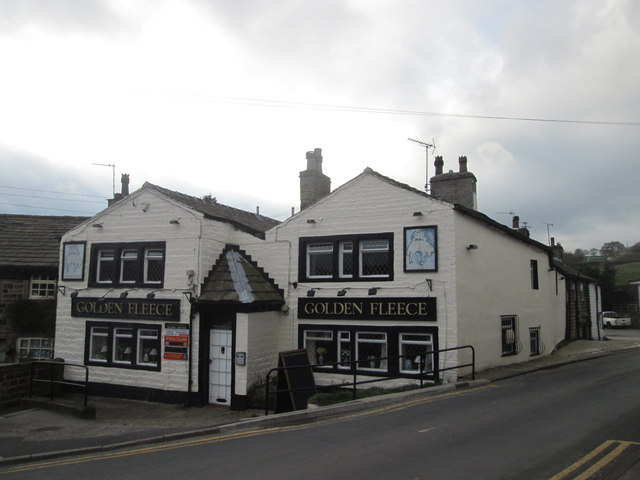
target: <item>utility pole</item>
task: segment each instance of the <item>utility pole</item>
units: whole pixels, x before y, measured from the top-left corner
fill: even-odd
[[[432,143],[431,144],[421,141],[410,138],[407,139],[409,140],[416,143],[425,148],[426,160],[426,176],[425,191],[428,192],[429,190],[429,186],[428,165],[429,161],[428,160],[428,152],[429,148],[433,148],[435,152],[436,144],[435,139],[432,139]]]

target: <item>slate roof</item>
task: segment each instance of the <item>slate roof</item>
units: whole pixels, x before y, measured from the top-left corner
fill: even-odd
[[[250,306],[264,305],[279,306],[285,303],[281,292],[262,270],[235,246],[228,246],[224,250],[205,281],[198,299],[198,303],[212,302]]]
[[[0,214],[0,267],[18,267],[57,268],[59,263],[59,246],[62,235],[89,218],[88,217],[60,216],[43,216]]]
[[[260,238],[264,238],[264,232],[279,224],[279,221],[268,217],[246,211],[221,204],[217,202],[209,202],[197,197],[190,196],[185,194],[167,189],[147,182],[145,182],[142,188],[148,187],[167,197],[185,205],[205,215],[206,218],[232,224],[239,229],[256,236]]]

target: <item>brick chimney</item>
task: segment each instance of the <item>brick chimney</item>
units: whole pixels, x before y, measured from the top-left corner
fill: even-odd
[[[113,199],[107,199],[108,207],[116,203],[124,198],[129,195],[129,174],[122,174],[121,179],[121,193],[114,193]]]
[[[322,151],[319,147],[313,150],[306,153],[307,169],[300,172],[300,190],[301,210],[305,209],[330,193],[331,179],[322,173]]]
[[[477,180],[474,174],[467,170],[467,156],[459,156],[459,172],[450,171],[447,173],[443,173],[444,161],[442,156],[437,156],[434,163],[436,173],[430,180],[431,189],[430,194],[435,198],[449,202],[454,204],[458,204],[473,210],[477,210],[477,197],[476,186]]]

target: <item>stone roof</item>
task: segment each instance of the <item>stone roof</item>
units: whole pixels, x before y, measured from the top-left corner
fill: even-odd
[[[43,216],[0,214],[0,267],[18,267],[57,268],[59,264],[59,246],[62,235],[89,218],[88,217],[60,216]]]
[[[249,306],[279,306],[285,303],[282,293],[265,273],[241,251],[235,246],[227,245],[208,276],[205,280],[198,299],[198,303],[211,302]]]
[[[206,201],[200,198],[191,196],[164,188],[147,182],[145,182],[142,188],[150,188],[171,199],[187,206],[203,214],[206,218],[232,224],[239,229],[256,236],[260,238],[264,238],[264,232],[279,224],[279,221],[271,218],[254,213],[221,204],[215,201]]]

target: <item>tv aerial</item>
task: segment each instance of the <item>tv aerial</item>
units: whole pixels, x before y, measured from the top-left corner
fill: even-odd
[[[426,176],[425,191],[429,191],[429,185],[428,164],[429,164],[428,157],[428,152],[430,147],[435,151],[436,147],[436,143],[435,139],[432,139],[432,143],[429,143],[414,139],[408,137],[408,140],[416,143],[425,148],[426,159]]]
[[[115,169],[116,165],[114,164],[93,163],[92,163],[92,165],[99,166],[109,167],[112,168],[112,194],[115,195]]]

